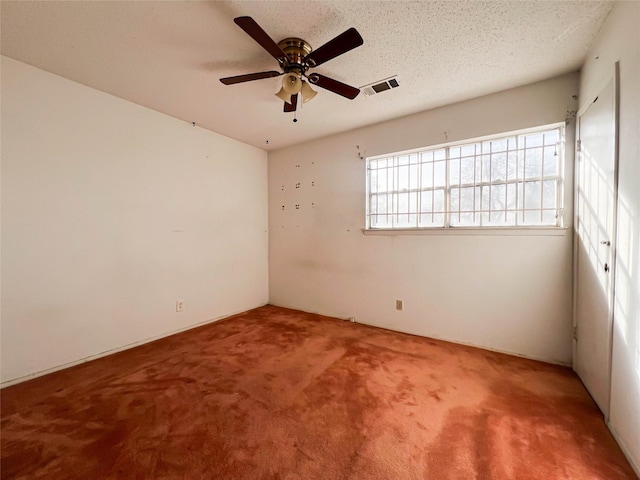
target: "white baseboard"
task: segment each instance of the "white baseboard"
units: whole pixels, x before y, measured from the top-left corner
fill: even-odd
[[[183,328],[168,332],[139,341],[115,348],[93,355],[59,365],[43,370],[19,377],[5,381],[0,384],[0,389],[23,382],[55,372],[110,355],[142,345],[164,338],[226,318],[258,308],[268,304],[263,304],[236,312],[223,315],[194,324]]]
[[[631,454],[631,450],[622,439],[619,435],[615,428],[612,426],[610,422],[607,422],[607,426],[629,462],[639,479],[640,477],[640,458],[634,458]]]
[[[538,361],[545,363],[569,367],[572,367],[572,362],[549,358],[535,356],[492,347],[491,346],[481,345],[440,336],[432,334],[419,333],[410,330],[393,328],[357,319],[356,322],[365,325],[391,331],[408,334],[425,338],[433,339],[495,352],[517,357]],[[304,310],[300,308],[270,301],[269,304],[272,305],[308,313],[344,320],[349,320],[349,317],[340,316],[335,314]]]

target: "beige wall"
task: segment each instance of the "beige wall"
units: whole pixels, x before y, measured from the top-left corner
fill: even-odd
[[[610,410],[609,427],[633,464],[636,471],[640,476],[640,3],[635,1],[616,3],[597,40],[590,50],[581,74],[580,109],[586,108],[613,75],[615,62],[620,61],[619,172],[618,232],[614,317]]]
[[[362,323],[504,351],[568,365],[571,361],[572,230],[561,230],[555,235],[536,235],[542,231],[518,231],[516,235],[476,232],[472,234],[382,235],[363,235],[365,200],[365,162],[359,155],[375,155],[565,121],[567,112],[577,108],[578,74],[572,74],[272,152],[269,156],[270,303],[344,318],[353,316]],[[571,201],[574,123],[567,128],[567,220],[571,223]],[[404,312],[395,311],[395,299],[404,300]]]
[[[267,153],[4,57],[2,59],[2,376],[3,384],[193,326],[197,324],[265,304],[268,299]],[[184,299],[184,312],[175,313],[175,300]]]

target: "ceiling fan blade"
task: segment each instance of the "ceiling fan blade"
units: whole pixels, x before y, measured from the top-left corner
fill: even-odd
[[[360,93],[359,89],[343,83],[331,78],[315,73],[308,75],[309,81],[313,84],[328,90],[352,100]]]
[[[312,52],[304,58],[312,67],[318,66],[363,44],[363,40],[362,38],[355,28],[352,27]]]
[[[250,36],[271,55],[281,63],[285,62],[287,60],[287,56],[271,37],[249,16],[242,16],[234,19],[234,22]]]
[[[291,96],[291,103],[285,102],[284,103],[284,112],[295,112],[297,107],[297,102],[298,94],[295,94]]]
[[[228,85],[240,83],[250,81],[273,77],[277,76],[282,75],[282,72],[272,71],[267,71],[265,72],[261,72],[241,75],[229,77],[221,78],[220,80],[223,84]]]

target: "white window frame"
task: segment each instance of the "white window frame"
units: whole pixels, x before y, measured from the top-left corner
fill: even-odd
[[[366,204],[364,233],[402,233],[468,231],[472,230],[483,231],[495,230],[499,231],[534,230],[564,230],[564,206],[565,144],[566,140],[565,123],[556,123],[538,127],[502,133],[431,146],[423,148],[366,157]],[[444,216],[442,225],[426,226],[420,225],[420,219],[416,220],[416,225],[400,225],[377,227],[371,225],[372,216],[370,207],[371,199],[377,192],[372,192],[371,183],[371,162],[394,158],[393,167],[386,167],[394,171],[393,182],[399,170],[397,159],[403,157],[427,154],[441,150],[445,152],[444,160],[446,181],[444,185],[435,186],[432,184],[428,186],[419,185],[413,189],[388,189],[387,194],[394,198],[398,194],[413,192],[424,192],[428,190],[443,190],[444,199],[443,212],[436,212]],[[465,146],[515,137],[517,142],[522,136],[559,129],[559,136],[557,144],[558,166],[557,175],[545,175],[544,164],[541,168],[541,176],[537,179],[530,177],[507,179],[496,181],[494,177],[486,181],[475,181],[463,184],[461,179],[453,185],[450,180],[451,162],[451,150]],[[509,212],[515,215],[514,224],[501,225],[491,224],[458,225],[452,224],[452,215],[460,215],[461,209],[452,211],[451,206],[452,190],[462,187],[480,188],[501,185],[515,184],[522,184],[525,191],[527,184],[537,181],[556,181],[556,198],[554,207],[546,207],[542,204],[535,211],[555,210],[555,223],[535,224],[518,222],[520,214],[524,217],[525,208],[509,209],[505,207],[505,218]],[[410,217],[411,213],[399,213],[394,204],[389,215]],[[475,208],[475,194],[473,214],[481,216],[484,212]],[[514,152],[523,152],[524,148],[517,144]],[[421,215],[419,207],[415,215]],[[434,215],[431,211],[425,215]],[[456,156],[455,160],[461,158]]]

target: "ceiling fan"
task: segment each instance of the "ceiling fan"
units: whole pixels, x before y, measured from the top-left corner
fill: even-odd
[[[360,93],[359,89],[315,72],[309,74],[309,70],[318,66],[363,44],[363,40],[356,29],[352,27],[315,50],[304,39],[293,37],[286,38],[277,43],[249,16],[242,16],[234,19],[235,23],[276,59],[280,67],[281,71],[274,70],[221,78],[222,84],[229,85],[284,75],[281,89],[276,95],[284,101],[284,112],[296,112],[299,93],[304,104],[316,95],[309,83],[333,92],[349,99],[353,99]]]

